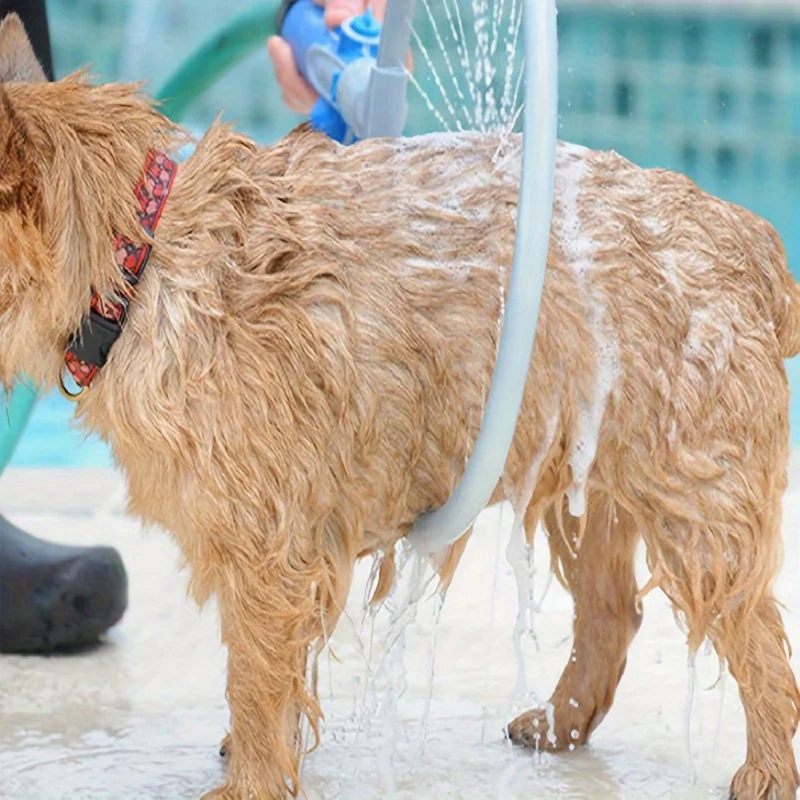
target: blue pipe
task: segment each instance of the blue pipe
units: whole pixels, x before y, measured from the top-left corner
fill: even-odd
[[[502,475],[515,432],[529,371],[547,263],[554,190],[558,116],[556,0],[524,0],[525,93],[522,169],[514,257],[494,372],[476,443],[461,480],[443,507],[419,517],[407,538],[423,553],[437,552],[462,537],[488,503]],[[405,56],[408,51],[414,0],[388,0],[386,21],[381,31],[378,64],[373,64],[365,53],[356,55],[353,67],[338,56],[347,40],[344,24],[338,33],[326,31],[321,10],[310,0],[299,0],[283,22],[282,34],[291,44],[300,69],[322,97],[310,119],[313,126],[346,143],[353,142],[352,131],[360,135],[401,135],[405,117]],[[364,106],[378,124],[357,126],[364,104],[346,108],[351,95],[363,100],[366,93],[341,89],[351,68],[355,83],[375,89]],[[315,123],[317,107],[323,103],[342,118],[337,126]]]

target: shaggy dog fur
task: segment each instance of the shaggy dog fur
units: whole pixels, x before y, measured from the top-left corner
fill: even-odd
[[[520,148],[516,136],[467,135],[366,142],[347,149],[302,128],[268,149],[215,125],[180,170],[159,228],[151,260],[110,361],[77,408],[80,420],[107,440],[129,481],[132,510],[174,534],[192,571],[192,591],[199,601],[216,594],[229,655],[230,759],[227,782],[211,797],[264,798],[299,792],[300,718],[316,730],[321,711],[304,678],[308,655],[335,626],[359,555],[390,552],[420,513],[444,502],[459,478],[478,429],[492,368],[514,235]],[[800,290],[788,272],[780,239],[766,221],[702,192],[683,176],[640,169],[618,156],[561,145],[558,152],[555,214],[540,323],[518,432],[494,501],[511,500],[531,537],[542,519],[562,580],[576,598],[575,652],[554,693],[554,739],[542,712],[526,713],[509,726],[514,741],[554,749],[585,741],[609,709],[640,619],[633,551],[643,536],[653,577],[687,626],[690,649],[709,637],[738,682],[747,718],[747,758],[731,784],[736,798],[794,798],[798,777],[791,741],[798,722],[798,689],[787,658],[788,645],[771,587],[781,556],[781,498],[787,479],[789,390],[782,360],[800,351]],[[47,388],[57,381],[67,341],[88,308],[90,286],[109,291],[121,281],[112,255],[112,231],[142,241],[132,190],[151,146],[173,148],[182,136],[130,85],[89,86],[82,78],[38,84],[35,62],[17,20],[9,20],[0,34],[4,78],[20,80],[0,86],[0,371],[7,386],[24,371]],[[445,580],[452,574],[464,541],[440,564]],[[380,592],[392,584],[391,558],[386,558]]]

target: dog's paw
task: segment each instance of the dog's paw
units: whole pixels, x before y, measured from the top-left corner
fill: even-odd
[[[232,743],[232,738],[230,733],[227,733],[223,739],[220,745],[219,753],[220,757],[224,758],[228,758],[230,756]]]
[[[507,729],[507,736],[513,743],[544,752],[561,752],[567,750],[574,750],[577,746],[586,742],[586,734],[582,729],[561,725],[556,711],[556,719],[555,730],[551,730],[545,710],[535,709],[522,714],[510,723]]]
[[[782,776],[773,774],[763,764],[752,762],[746,762],[735,775],[731,785],[730,796],[733,800],[795,800],[797,793],[798,781],[793,769],[787,770],[787,774]]]

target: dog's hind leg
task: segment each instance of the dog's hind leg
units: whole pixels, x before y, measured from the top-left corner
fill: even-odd
[[[737,800],[753,800],[757,798],[773,798],[777,800],[795,800],[798,783],[798,776],[792,743],[798,721],[798,690],[788,659],[788,645],[780,614],[773,598],[765,594],[752,609],[740,614],[734,612],[719,633],[713,635],[718,651],[728,660],[731,673],[737,681],[747,720],[747,759],[735,776],[731,786],[731,796]]]
[[[625,667],[627,650],[642,621],[636,602],[637,589],[634,572],[634,555],[638,537],[636,526],[629,515],[616,507],[607,494],[593,493],[589,498],[586,524],[582,536],[580,521],[570,516],[565,503],[559,515],[553,507],[545,514],[544,525],[559,578],[573,594],[575,609],[573,651],[551,699],[555,731],[550,731],[545,710],[532,710],[520,716],[509,725],[509,735],[514,742],[543,750],[558,751],[584,743],[603,718],[612,704],[617,686]]]
[[[798,776],[792,741],[798,725],[800,694],[789,661],[789,646],[780,614],[770,586],[779,564],[780,534],[780,491],[774,487],[765,489],[772,501],[760,501],[764,472],[746,474],[742,469],[739,490],[731,493],[730,487],[718,486],[714,495],[715,515],[708,514],[709,522],[700,524],[673,516],[642,524],[650,561],[660,564],[661,586],[673,602],[679,617],[686,621],[690,651],[696,651],[706,635],[711,638],[719,656],[727,661],[731,674],[737,681],[746,716],[747,759],[732,781],[731,796],[739,800],[795,800]]]

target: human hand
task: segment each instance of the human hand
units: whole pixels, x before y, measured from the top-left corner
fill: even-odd
[[[283,102],[290,110],[304,115],[308,115],[319,97],[313,88],[298,70],[291,47],[288,42],[279,36],[271,36],[267,43],[268,54],[272,62],[276,77],[281,89]],[[320,7],[324,7],[324,20],[329,28],[334,29],[350,18],[364,13],[367,7],[371,8],[377,20],[382,22],[385,14],[386,0],[331,0],[314,0]]]

